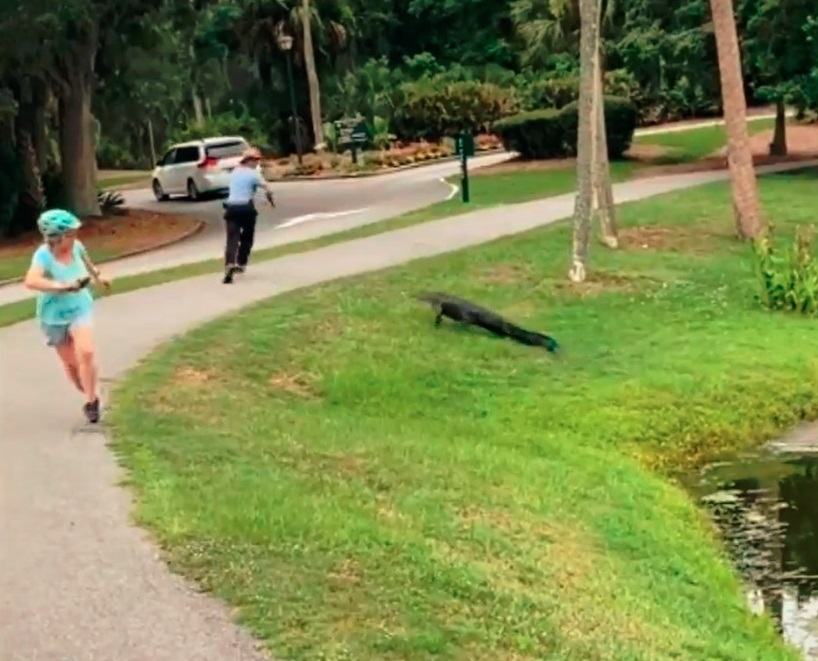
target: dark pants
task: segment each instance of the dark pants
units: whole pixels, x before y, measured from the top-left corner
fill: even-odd
[[[231,206],[225,205],[225,212],[224,216],[226,232],[225,261],[225,267],[232,265],[246,266],[252,249],[257,216],[257,212],[253,204]]]

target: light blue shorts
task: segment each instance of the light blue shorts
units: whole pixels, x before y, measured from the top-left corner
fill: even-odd
[[[70,337],[70,333],[73,328],[93,325],[93,316],[91,312],[81,315],[67,324],[40,324],[41,329],[46,338],[47,345],[51,347],[56,347],[67,341]]]

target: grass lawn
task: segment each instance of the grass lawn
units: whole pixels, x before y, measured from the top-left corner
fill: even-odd
[[[620,207],[623,250],[592,247],[593,279],[578,288],[566,283],[571,228],[565,223],[460,253],[284,295],[203,327],[157,351],[117,387],[111,419],[114,443],[138,498],[137,520],[155,535],[172,567],[236,606],[243,620],[279,658],[372,661],[458,660],[651,661],[677,660],[796,661],[799,656],[780,642],[768,620],[751,615],[705,517],[668,476],[715,452],[754,445],[805,416],[818,415],[818,326],[812,321],[758,310],[747,247],[734,242],[729,187],[721,183]],[[529,328],[552,332],[565,347],[563,358],[447,324],[435,330],[432,312],[412,299],[423,289],[451,291],[496,309]],[[797,223],[813,222],[815,173],[762,177],[762,200],[782,233]]]
[[[390,219],[313,239],[254,252],[254,260],[261,261],[396,229],[453,215],[504,204],[512,204],[572,192],[575,187],[575,169],[570,167],[546,170],[529,170],[472,176],[470,180],[471,200],[467,205],[462,202],[459,194],[452,199]],[[673,133],[644,136],[635,140],[642,143],[666,145],[680,150],[672,159],[688,159],[678,154],[700,153],[707,156],[725,143],[723,127],[705,127]],[[154,285],[209,273],[217,273],[223,268],[220,258],[118,279],[109,295],[115,295]],[[34,312],[31,302],[24,301],[0,306],[0,327],[30,318]],[[0,280],[22,274],[30,258],[30,251],[16,256],[16,260],[3,258],[0,267]],[[616,182],[626,181],[640,166],[639,162],[628,161],[611,163],[612,178]],[[116,255],[90,245],[93,257],[98,261],[112,259]],[[749,123],[752,130],[768,128],[770,120],[754,120]],[[451,177],[450,182],[459,183],[459,177]]]
[[[528,171],[475,177],[471,179],[471,202],[465,205],[459,197],[390,219],[308,240],[255,251],[252,258],[255,262],[267,260],[298,252],[303,252],[331,244],[372,235],[450,216],[499,205],[526,201],[570,192],[574,189],[575,171],[572,167],[544,173],[540,171]],[[115,295],[172,281],[221,271],[224,265],[220,258],[185,265],[117,279],[110,293],[99,292],[100,296]],[[33,314],[33,304],[30,300],[0,306],[0,328],[30,318]],[[8,277],[24,273],[30,260],[31,248],[18,256],[17,262],[4,262],[0,270],[0,281],[4,273]],[[613,181],[625,181],[635,165],[631,163],[613,163],[611,170]],[[93,245],[89,245],[92,257],[98,261],[111,256],[95,250]]]
[[[660,163],[687,163],[703,159],[712,155],[726,144],[726,134],[724,125],[716,125],[681,131],[644,135],[635,137],[633,143],[639,145],[653,145],[668,149],[667,153],[655,160]],[[774,119],[770,118],[751,119],[747,123],[750,135],[774,129]]]

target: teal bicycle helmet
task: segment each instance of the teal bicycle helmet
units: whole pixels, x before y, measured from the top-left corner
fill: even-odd
[[[80,221],[75,215],[68,211],[60,209],[52,209],[42,213],[39,217],[37,222],[39,230],[44,237],[57,237],[69,232],[78,230],[81,225]]]

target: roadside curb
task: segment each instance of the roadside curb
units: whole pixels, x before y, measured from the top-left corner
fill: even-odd
[[[438,164],[453,162],[459,160],[460,156],[453,155],[404,165],[397,167],[356,173],[336,174],[325,176],[297,176],[269,179],[265,179],[271,183],[304,182],[338,181],[336,180],[370,178],[388,175],[409,170],[432,166]],[[477,152],[469,159],[506,153],[513,154],[501,148]]]
[[[198,234],[207,226],[208,222],[197,219],[195,226],[183,234],[167,241],[150,247],[137,249],[120,254],[114,257],[96,262],[99,265],[117,261],[151,252],[169,247],[187,240]],[[0,280],[0,288],[10,285],[22,283],[23,276],[15,278]]]

